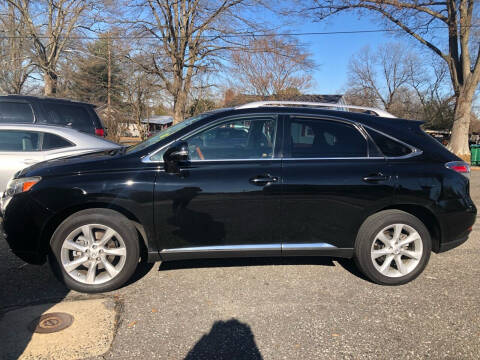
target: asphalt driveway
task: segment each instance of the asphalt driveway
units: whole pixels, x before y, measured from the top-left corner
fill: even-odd
[[[480,222],[476,223],[469,241],[450,252],[432,256],[426,271],[415,282],[399,287],[386,287],[373,284],[362,278],[348,261],[340,263],[336,260],[317,258],[202,260],[165,263],[143,268],[131,284],[117,291],[99,296],[113,299],[118,304],[119,314],[115,337],[109,351],[100,358],[113,359],[308,359],[417,358],[478,359],[480,354]],[[23,307],[99,297],[69,292],[53,278],[47,265],[40,267],[25,264],[9,253],[6,242],[0,238],[0,313]],[[474,201],[480,205],[480,171],[473,171],[471,188]],[[90,320],[95,327],[95,317]]]

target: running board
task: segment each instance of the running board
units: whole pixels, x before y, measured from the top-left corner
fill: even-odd
[[[174,260],[208,258],[225,258],[248,257],[266,257],[289,256],[323,256],[347,258],[353,257],[353,248],[338,248],[330,244],[324,243],[289,243],[287,244],[266,244],[244,245],[226,245],[212,246],[192,247],[165,249],[159,252],[160,259],[165,261]]]

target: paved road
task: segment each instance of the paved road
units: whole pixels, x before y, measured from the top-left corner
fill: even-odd
[[[211,260],[158,263],[138,275],[139,279],[128,286],[104,296],[113,296],[122,304],[119,326],[110,352],[102,357],[108,359],[258,359],[313,359],[414,358],[478,359],[480,352],[480,222],[478,222],[469,241],[448,253],[433,255],[425,272],[415,282],[399,287],[378,286],[363,279],[348,262],[342,264],[330,259],[308,259]],[[64,289],[52,276],[47,266],[37,267],[24,264],[9,253],[4,240],[0,238],[0,306],[3,310],[22,305],[82,297],[91,298]],[[476,203],[480,205],[480,170],[472,174],[472,193]]]

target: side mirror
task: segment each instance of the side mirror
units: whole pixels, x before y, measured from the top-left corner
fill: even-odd
[[[163,156],[164,161],[166,170],[168,172],[176,173],[179,172],[179,163],[185,162],[189,160],[189,154],[188,143],[184,141],[180,141],[171,145],[166,151]]]

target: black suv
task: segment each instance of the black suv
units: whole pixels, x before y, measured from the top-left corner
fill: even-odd
[[[70,288],[84,292],[108,291],[119,287],[132,276],[142,256],[150,261],[213,257],[274,256],[328,256],[354,259],[363,273],[375,283],[393,285],[406,283],[420,274],[428,262],[431,251],[440,252],[459,245],[466,240],[476,217],[476,209],[469,195],[469,166],[420,129],[421,122],[393,118],[380,111],[379,116],[285,103],[278,104],[258,103],[207,113],[184,121],[135,146],[119,150],[48,161],[23,170],[10,183],[2,198],[3,224],[7,241],[18,256],[31,263],[43,263],[48,257],[55,272]]]
[[[67,126],[77,130],[102,137],[106,136],[105,129],[95,111],[94,105],[86,103],[62,99],[54,98],[14,95],[8,95],[6,96],[0,96],[0,123],[25,123],[30,124],[35,123],[62,126]]]

